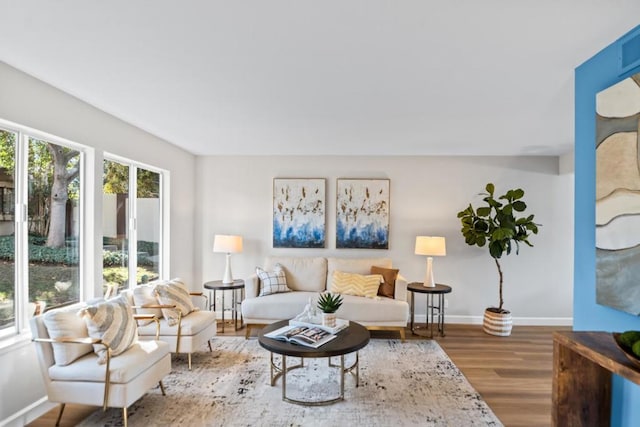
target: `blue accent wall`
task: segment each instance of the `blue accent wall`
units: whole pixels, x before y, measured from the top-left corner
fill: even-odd
[[[595,97],[598,92],[640,71],[640,66],[629,70],[620,76],[619,47],[619,39],[598,53],[575,70],[575,230],[574,287],[574,330],[624,331],[630,329],[640,330],[640,318],[620,311],[596,304],[595,273]],[[613,386],[612,417],[611,426],[631,427],[640,425],[640,387],[614,375]],[[633,33],[640,33],[640,25],[624,35],[622,39]]]

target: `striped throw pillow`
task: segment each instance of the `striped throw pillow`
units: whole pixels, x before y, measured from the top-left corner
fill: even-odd
[[[126,351],[131,345],[137,341],[137,326],[133,316],[133,311],[125,296],[121,295],[112,299],[91,305],[81,310],[79,314],[85,319],[90,338],[100,339],[111,348],[111,355],[116,356]],[[93,344],[94,351],[98,356],[98,363],[103,365],[106,361],[106,349],[103,345],[97,344]]]
[[[377,296],[379,286],[382,281],[382,276],[378,274],[368,275],[364,275],[337,271],[334,271],[331,286],[331,292],[336,293],[373,298]]]
[[[198,310],[193,303],[188,289],[184,283],[178,279],[173,279],[169,281],[157,283],[154,290],[160,304],[165,305],[173,305],[177,308],[172,308],[162,309],[163,318],[165,317],[169,326],[177,325],[180,313],[185,316],[194,311]]]
[[[259,296],[263,296],[291,291],[286,282],[286,276],[283,268],[281,264],[275,264],[273,272],[268,272],[259,267],[256,268],[256,273],[261,283],[261,287]]]

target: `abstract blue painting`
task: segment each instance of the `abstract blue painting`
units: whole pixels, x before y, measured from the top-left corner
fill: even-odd
[[[325,248],[325,191],[326,183],[324,179],[275,178],[274,182],[273,197],[273,248]]]
[[[384,249],[388,249],[389,238],[390,179],[337,179],[336,211],[336,248]]]

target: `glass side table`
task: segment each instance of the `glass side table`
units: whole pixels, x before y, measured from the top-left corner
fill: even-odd
[[[232,319],[235,331],[243,327],[243,321],[241,311],[239,308],[244,298],[244,294],[245,284],[243,279],[236,279],[232,283],[224,284],[221,279],[207,282],[203,285],[205,289],[209,290],[211,303],[209,309],[213,309],[214,313],[216,310],[216,292],[221,290],[222,333],[224,333],[225,321],[225,311],[231,311]],[[231,296],[232,300],[230,309],[227,309],[225,305],[225,291],[231,291]],[[238,317],[240,317],[240,326],[238,326]],[[240,294],[240,298],[238,298],[238,290]],[[240,316],[237,315],[240,311]]]
[[[414,326],[415,308],[415,293],[422,293],[427,295],[426,314],[426,327],[430,329],[430,338],[433,338],[434,319],[437,323],[438,331],[443,338],[445,336],[444,327],[445,316],[444,295],[452,291],[452,287],[441,284],[437,284],[433,287],[425,287],[422,282],[413,282],[408,284],[407,291],[411,293],[411,316],[410,327],[413,334],[418,335]]]

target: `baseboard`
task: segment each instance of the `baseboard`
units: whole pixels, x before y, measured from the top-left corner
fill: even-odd
[[[49,402],[46,396],[18,412],[5,419],[0,421],[0,427],[21,427],[30,423],[58,405],[58,404]]]
[[[566,318],[566,317],[555,318],[533,317],[513,317],[513,325],[515,326],[519,325],[524,326],[573,326],[573,317]],[[449,315],[445,315],[445,324],[476,324],[481,325],[483,320],[483,316],[471,316]],[[420,323],[425,323],[426,317],[425,315],[415,315],[415,322]]]

